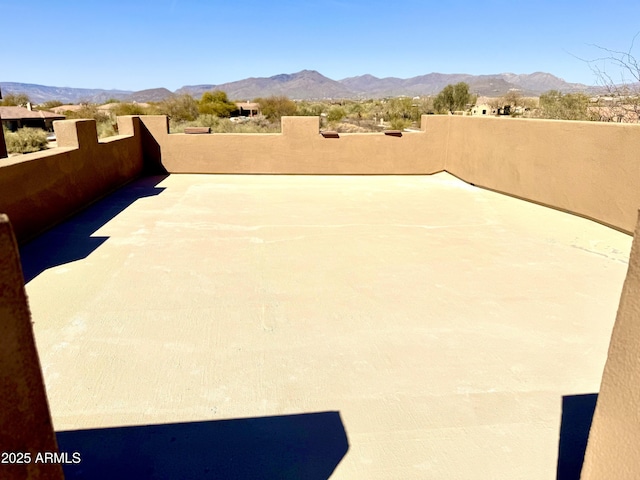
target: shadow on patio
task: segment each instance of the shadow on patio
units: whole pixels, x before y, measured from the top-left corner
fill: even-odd
[[[57,432],[60,452],[80,452],[82,460],[78,465],[65,465],[65,479],[151,479],[264,478],[323,480],[329,478],[349,449],[348,439],[339,412],[322,412],[306,414],[226,420],[95,429]]]
[[[34,239],[20,248],[20,254],[25,284],[31,281],[46,269],[85,258],[99,247],[106,241],[107,237],[91,236],[94,232],[107,223],[139,199],[159,195],[165,189],[156,187],[167,175],[141,178],[125,186],[69,219]]]
[[[596,393],[591,394],[564,396],[563,399],[557,471],[557,480],[579,480],[587,445],[589,434],[598,396]]]

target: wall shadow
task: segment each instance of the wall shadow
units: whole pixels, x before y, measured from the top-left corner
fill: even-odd
[[[120,480],[139,479],[292,479],[327,480],[348,451],[348,439],[338,411],[306,414],[253,418],[97,429],[59,432],[57,436],[60,452],[79,452],[82,460],[77,465],[69,464],[64,466],[65,479]]]
[[[160,146],[152,134],[142,120],[143,119],[138,118],[140,129],[141,140],[143,155],[143,175],[159,175],[168,174],[168,172],[162,163],[162,154]],[[168,118],[166,118],[167,124],[166,128],[168,133]]]
[[[108,237],[93,237],[92,234],[132,204],[139,199],[160,194],[165,189],[156,187],[167,175],[140,178],[128,184],[79,213],[20,247],[20,254],[25,284],[47,269],[56,266],[85,258],[106,241]]]
[[[579,480],[587,445],[588,438],[597,400],[599,394],[586,394],[582,395],[563,396],[562,411],[557,471],[557,480]]]

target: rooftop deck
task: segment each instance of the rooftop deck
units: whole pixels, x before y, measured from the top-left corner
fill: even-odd
[[[574,431],[566,423],[580,418],[581,395],[598,391],[633,238],[585,219],[470,186],[444,173],[431,176],[293,176],[175,175],[138,180],[22,248],[21,253],[37,343],[54,424],[62,450],[81,452],[83,464],[66,469],[68,479],[81,472],[94,478],[129,478],[122,474],[207,479],[230,472],[296,478],[337,478],[556,479],[562,433]]]

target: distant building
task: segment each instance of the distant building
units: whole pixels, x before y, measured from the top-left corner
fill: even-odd
[[[63,105],[50,109],[50,112],[51,111],[58,114],[63,114],[68,111],[72,112],[76,112],[83,108],[83,106],[81,105],[76,105],[73,104],[69,105]]]
[[[0,117],[2,120],[2,125],[13,132],[20,128],[26,127],[33,128],[38,128],[49,131],[53,131],[53,121],[58,120],[63,120],[67,117],[63,115],[44,111],[36,111],[29,108],[14,106],[0,106]]]
[[[253,117],[261,114],[260,103],[250,102],[236,102],[236,106],[239,109],[232,113],[232,116],[239,117]]]
[[[485,115],[495,115],[497,114],[497,110],[489,105],[487,104],[481,104],[479,105],[474,105],[471,110],[472,115],[482,116]]]

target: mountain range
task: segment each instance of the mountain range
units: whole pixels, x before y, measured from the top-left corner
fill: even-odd
[[[199,98],[204,92],[217,89],[225,91],[230,99],[245,100],[274,95],[283,95],[293,99],[360,98],[378,98],[403,95],[411,96],[436,94],[447,85],[462,82],[469,83],[471,92],[483,96],[496,97],[501,96],[511,90],[517,90],[525,96],[536,96],[550,90],[558,90],[565,93],[578,92],[593,92],[595,88],[583,84],[569,83],[549,73],[537,72],[530,74],[505,73],[489,75],[452,74],[432,73],[405,79],[394,77],[379,78],[369,74],[337,80],[333,80],[313,70],[305,70],[292,74],[281,74],[270,77],[249,78],[228,83],[184,86],[174,92],[162,87],[139,91],[111,90],[44,86],[40,85],[11,82],[0,82],[0,88],[4,93],[25,94],[35,103],[58,100],[64,103],[77,103],[82,102],[103,103],[110,99],[141,102],[160,101],[173,95],[186,94]]]

